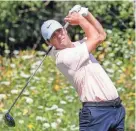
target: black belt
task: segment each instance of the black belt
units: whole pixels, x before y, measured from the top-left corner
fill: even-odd
[[[115,107],[117,107],[121,105],[122,99],[121,101],[120,97],[117,98],[113,100],[104,101],[98,102],[83,102],[82,105],[85,106],[98,107],[112,107],[110,106]]]

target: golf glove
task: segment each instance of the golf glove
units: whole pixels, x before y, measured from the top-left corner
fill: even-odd
[[[83,16],[87,16],[88,14],[88,8],[84,7],[81,7],[81,10],[78,12]]]
[[[69,12],[69,13],[78,12],[83,16],[87,16],[88,14],[88,8],[82,7],[79,5],[75,5]]]
[[[79,5],[75,5],[69,12],[69,13],[78,12],[81,10],[81,6]]]

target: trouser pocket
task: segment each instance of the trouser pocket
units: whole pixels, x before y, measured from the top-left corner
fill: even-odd
[[[91,119],[91,114],[90,110],[86,107],[82,107],[84,108],[80,109],[79,114],[79,124],[80,128],[84,127],[88,127],[90,123]]]

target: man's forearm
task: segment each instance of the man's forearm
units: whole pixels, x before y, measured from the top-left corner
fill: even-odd
[[[79,23],[80,27],[84,30],[87,40],[86,38],[86,44],[89,52],[95,49],[103,40],[103,36],[101,35],[100,34],[96,29],[88,20],[83,17],[83,19],[79,20],[80,22]]]
[[[88,13],[88,14],[85,18],[93,25],[100,34],[106,36],[106,34],[102,26],[94,16],[89,12]]]
[[[90,39],[95,37],[100,35],[99,34],[99,33],[96,29],[88,20],[83,17],[80,21],[79,19],[80,22],[79,23],[80,26],[84,31],[87,38],[87,39],[91,38]]]

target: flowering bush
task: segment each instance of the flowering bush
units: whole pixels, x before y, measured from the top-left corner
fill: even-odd
[[[68,82],[60,73],[57,69],[53,60],[49,57],[47,57],[43,64],[35,76],[33,77],[28,86],[12,110],[11,115],[15,118],[16,126],[13,130],[19,130],[23,131],[26,130],[43,131],[41,130],[52,131],[56,130],[63,131],[75,131],[79,130],[78,125],[78,112],[80,107],[81,109],[81,104],[75,91],[75,90]],[[24,86],[29,77],[40,63],[42,58],[44,54],[42,52],[39,56],[39,52],[33,51],[21,51],[17,54],[14,54],[14,58],[13,56],[11,60],[5,57],[1,57],[1,63],[0,88],[0,120],[2,124],[0,129],[5,131],[10,129],[4,123],[2,118],[4,114],[10,106],[21,90]],[[126,119],[126,130],[134,130],[134,95],[135,97],[134,88],[134,71],[133,73],[134,68],[133,64],[126,65],[133,62],[130,61],[133,60],[134,54],[130,55],[130,58],[125,60],[122,58],[119,59],[111,55],[112,51],[109,46],[110,46],[109,41],[105,41],[102,45],[98,47],[98,52],[95,54],[100,62],[106,70],[109,75],[115,84],[120,95],[123,100],[123,104],[125,105],[127,114]],[[133,42],[129,45],[132,52]],[[114,63],[109,62],[109,58],[112,62],[112,59],[114,59]],[[108,48],[103,49],[106,45]],[[32,55],[34,57],[28,57]],[[107,51],[105,50],[110,49]]]

